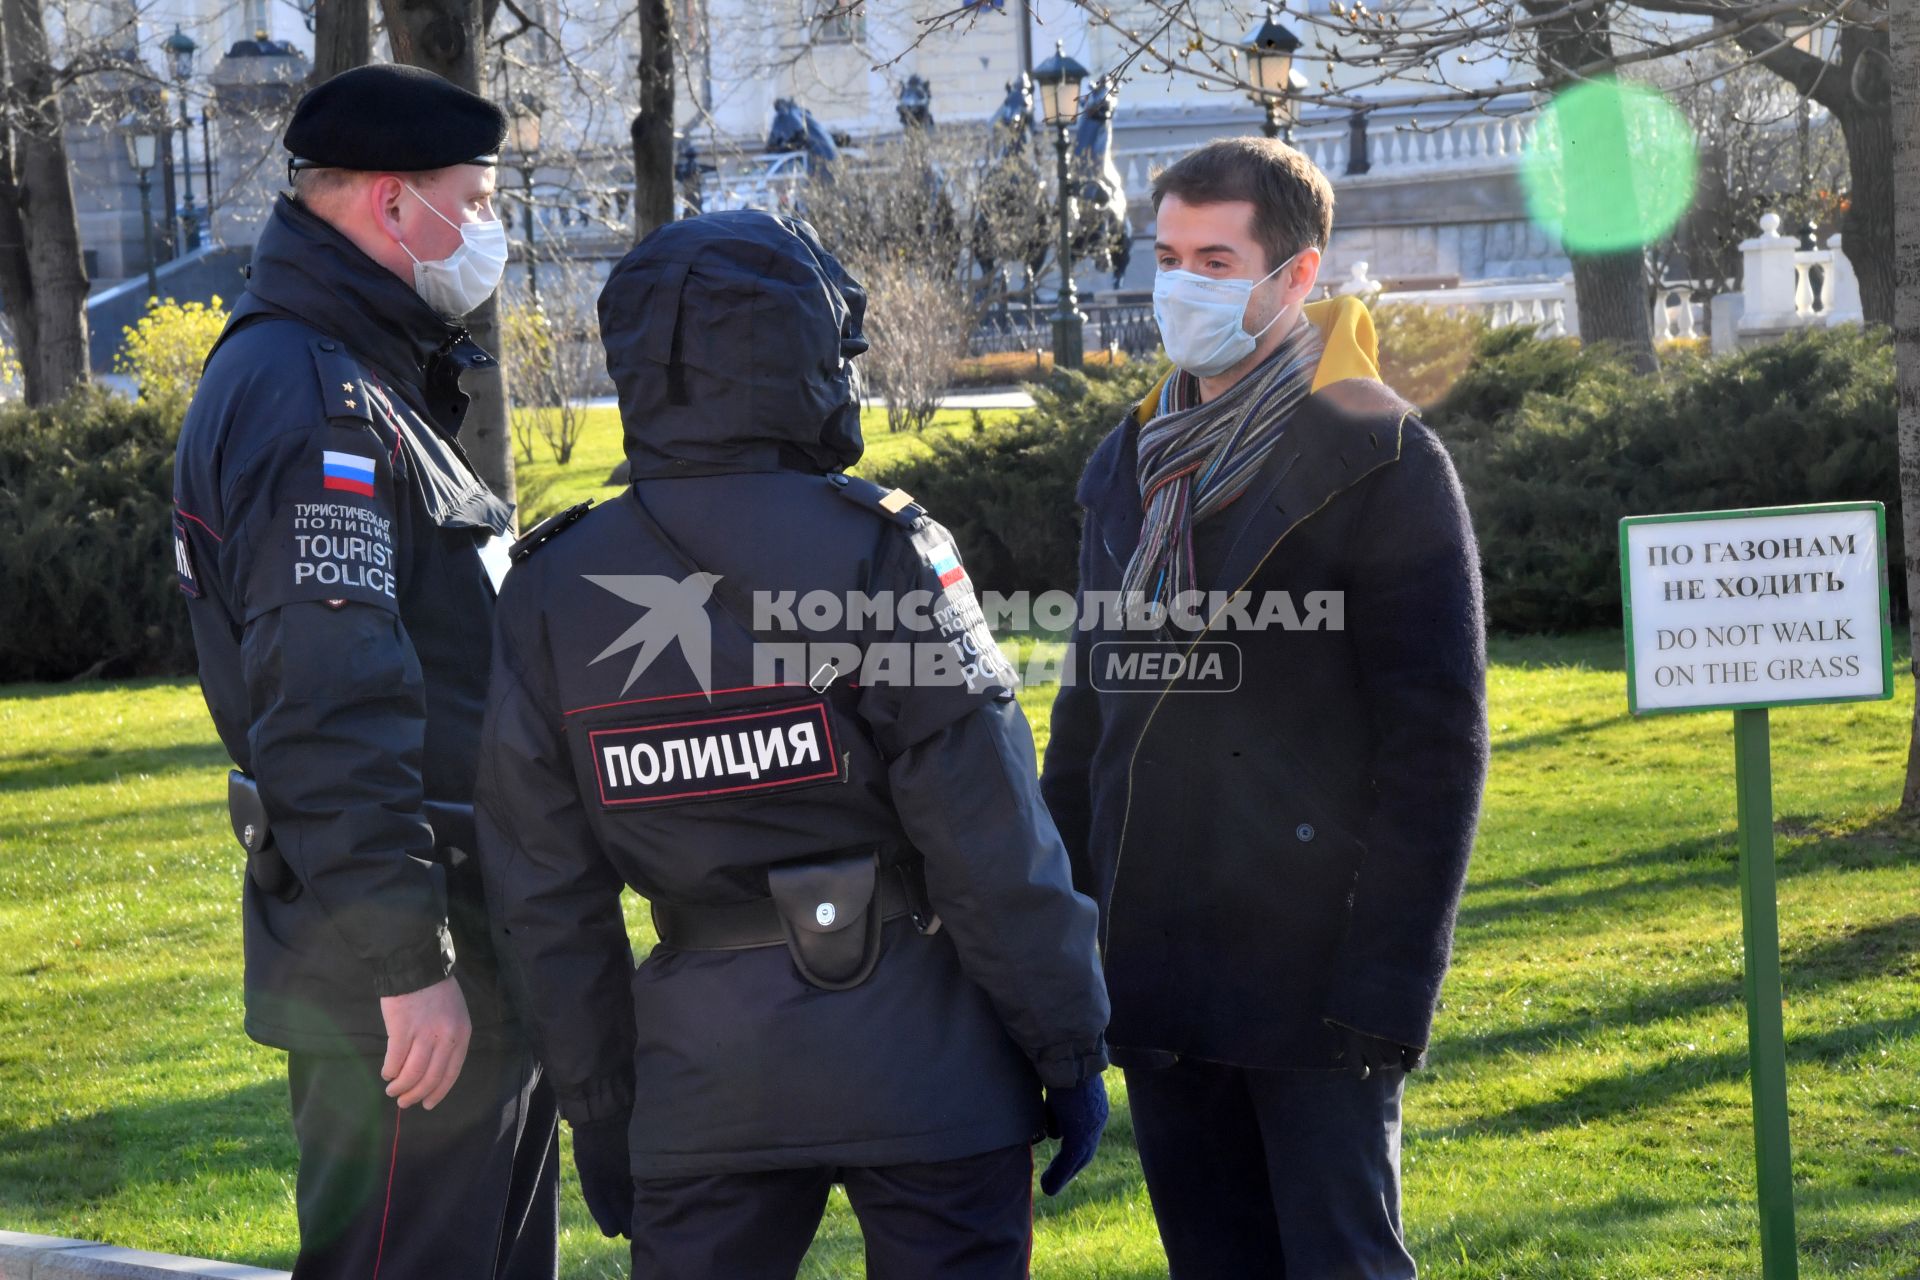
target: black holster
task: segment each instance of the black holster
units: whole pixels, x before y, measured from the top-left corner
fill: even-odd
[[[229,816],[233,832],[246,854],[248,875],[262,891],[283,902],[291,902],[299,896],[303,887],[274,842],[266,810],[255,780],[242,770],[230,770],[228,781]]]
[[[255,778],[240,769],[229,771],[228,799],[231,828],[247,856],[248,874],[262,891],[286,903],[300,896],[303,887],[273,840],[270,821]],[[475,841],[473,806],[428,800],[421,811],[434,831],[435,842],[431,859],[458,871],[467,862]]]

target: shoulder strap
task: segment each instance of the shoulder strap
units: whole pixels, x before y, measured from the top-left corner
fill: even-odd
[[[329,420],[349,419],[372,426],[373,418],[365,388],[365,371],[355,357],[337,340],[317,335],[309,340],[308,347],[318,379],[323,404]]]
[[[591,500],[574,505],[544,519],[514,543],[509,550],[509,558],[516,564],[525,560],[547,542],[574,524],[594,506]]]
[[[909,529],[929,513],[905,491],[897,488],[888,489],[869,480],[840,473],[832,473],[826,478],[840,496],[889,520]]]

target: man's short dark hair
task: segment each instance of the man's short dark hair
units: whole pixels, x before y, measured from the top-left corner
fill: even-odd
[[[1334,201],[1333,188],[1324,173],[1302,153],[1274,138],[1234,137],[1214,140],[1192,151],[1156,175],[1152,184],[1152,202],[1157,215],[1162,199],[1170,193],[1189,205],[1246,201],[1254,205],[1253,233],[1266,254],[1269,270],[1308,247],[1324,249],[1331,235]]]

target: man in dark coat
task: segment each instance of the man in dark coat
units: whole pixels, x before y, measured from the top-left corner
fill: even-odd
[[[189,606],[203,694],[233,763],[234,827],[250,855],[243,895],[247,1034],[286,1053],[299,1150],[297,1280],[448,1276],[539,1280],[557,1271],[556,1112],[497,977],[473,851],[471,799],[488,666],[493,593],[482,547],[503,549],[511,512],[472,472],[456,439],[466,405],[459,374],[490,362],[458,322],[497,285],[505,244],[490,201],[504,117],[492,104],[416,69],[374,65],[334,77],[301,100],[287,131],[295,196],[278,201],[253,253],[248,287],[210,358],[181,432],[176,462],[175,567]]]
[[[850,359],[863,351],[864,295],[802,222],[744,210],[671,223],[654,231],[614,269],[599,303],[609,369],[618,389],[633,483],[618,498],[555,518],[522,539],[501,600],[480,781],[481,863],[506,952],[573,1141],[589,1205],[607,1233],[631,1232],[635,1276],[679,1280],[770,1280],[794,1276],[837,1180],[862,1224],[873,1280],[1025,1277],[1031,1238],[1032,1143],[1046,1129],[1064,1140],[1041,1185],[1051,1194],[1090,1159],[1105,1119],[1105,997],[1094,946],[1097,910],[1071,886],[1067,857],[1039,796],[1032,740],[949,534],[906,496],[842,474],[863,451]],[[628,886],[648,900],[662,941],[635,969],[620,904]]]
[[[1096,449],[1082,481],[1081,627],[1054,710],[1042,788],[1073,858],[1076,884],[1100,902],[1114,1060],[1123,1067],[1144,1171],[1175,1280],[1262,1276],[1396,1280],[1415,1275],[1399,1226],[1398,1123],[1404,1079],[1427,1045],[1474,831],[1486,760],[1483,629],[1476,550],[1461,492],[1443,448],[1406,404],[1373,379],[1370,321],[1352,298],[1302,308],[1331,226],[1332,190],[1311,162],[1276,141],[1236,138],[1204,146],[1156,179],[1156,309],[1175,372]]]

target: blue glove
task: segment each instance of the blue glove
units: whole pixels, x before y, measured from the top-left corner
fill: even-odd
[[[1092,1161],[1108,1120],[1109,1106],[1103,1078],[1096,1072],[1080,1085],[1064,1089],[1049,1088],[1046,1093],[1047,1137],[1060,1139],[1059,1150],[1042,1174],[1040,1187],[1047,1196],[1055,1196]]]
[[[614,1119],[573,1126],[573,1157],[584,1201],[603,1235],[609,1238],[630,1236],[634,1197],[628,1141],[628,1126],[624,1120]]]

